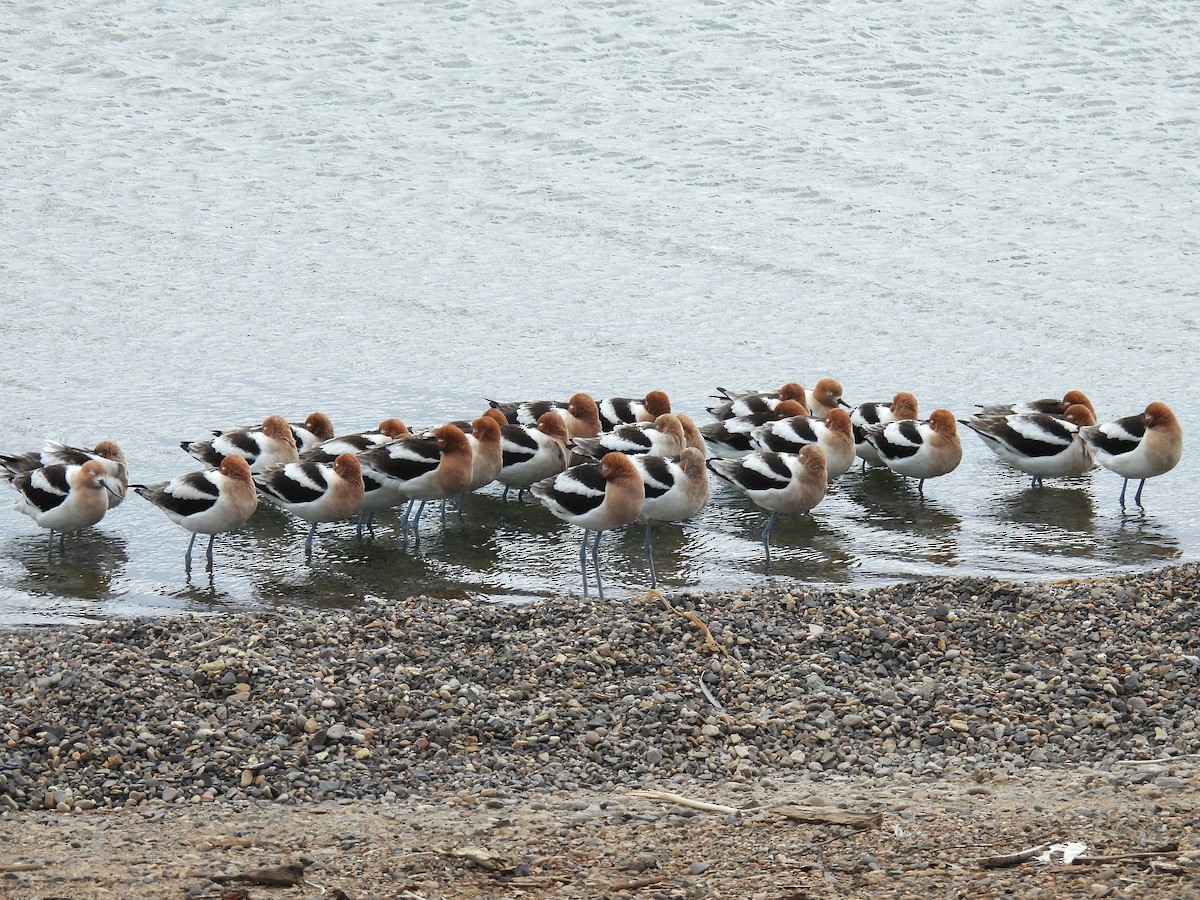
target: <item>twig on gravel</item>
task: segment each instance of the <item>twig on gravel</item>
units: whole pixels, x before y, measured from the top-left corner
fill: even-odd
[[[296,886],[304,884],[304,865],[299,863],[291,863],[272,867],[261,868],[231,875],[222,875],[208,876],[211,881],[222,884],[233,882],[243,882],[256,885],[285,887]]]
[[[639,879],[621,882],[613,885],[611,891],[624,891],[635,890],[655,885],[667,880],[672,876],[667,875],[658,875]]]
[[[1072,861],[1071,865],[1100,864],[1124,861],[1150,859],[1175,854],[1179,848],[1178,842],[1170,842],[1160,848],[1146,851],[1137,851],[1096,856],[1077,856]]]
[[[876,828],[882,825],[883,811],[859,812],[841,809],[828,809],[816,807],[805,807],[786,803],[768,807],[757,806],[749,809],[745,809],[697,800],[681,795],[655,790],[635,790],[632,795],[667,801],[678,805],[703,811],[729,815],[740,815],[747,813],[771,812],[791,820],[808,823],[846,825],[856,828]]]
[[[1167,763],[1182,760],[1200,758],[1200,753],[1191,753],[1189,754],[1182,754],[1150,759],[1130,759],[1114,760],[1111,765],[1143,765]]]
[[[743,810],[733,807],[696,800],[681,795],[655,790],[638,790],[630,792],[634,795],[671,802],[678,805],[703,811],[725,814],[741,814]]]
[[[44,868],[45,863],[39,862],[32,862],[28,863],[0,864],[0,873],[18,873],[34,871]]]
[[[769,809],[792,820],[806,823],[846,825],[861,829],[877,828],[882,825],[883,811],[859,812],[841,809],[830,809],[798,806],[790,804],[783,804]]]
[[[977,858],[976,863],[983,868],[1002,868],[1015,866],[1028,861],[1051,848],[1053,842],[1046,842],[1035,847],[1013,853],[995,856]]]
[[[211,646],[233,642],[238,639],[236,634],[232,632],[228,632],[223,634],[191,646],[188,650],[195,651],[205,649]]]
[[[709,627],[699,617],[695,612],[679,609],[673,606],[663,593],[656,590],[648,591],[648,595],[657,595],[666,610],[673,614],[683,617],[699,628],[704,636],[704,648],[728,656],[728,652],[725,647],[718,643],[713,636]]]

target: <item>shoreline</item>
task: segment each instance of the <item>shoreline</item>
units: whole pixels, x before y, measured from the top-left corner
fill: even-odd
[[[946,786],[945,819],[960,805],[1009,798],[1029,780],[1156,794],[1151,803],[1166,804],[1200,785],[1200,631],[1195,603],[1200,565],[1192,563],[1136,574],[1055,583],[935,578],[865,589],[812,589],[639,595],[602,604],[567,596],[516,607],[424,598],[323,612],[250,612],[0,632],[0,834],[24,835],[33,824],[53,829],[128,828],[140,822],[189,833],[188,817],[293,823],[349,817],[388,831],[388,811],[408,829],[412,810],[450,839],[460,811],[479,829],[513,811],[541,828],[582,816],[592,824],[568,829],[577,837],[593,831],[620,848],[617,806],[656,816],[625,828],[669,838],[675,827],[743,831],[753,814],[679,816],[629,792],[654,788],[701,799],[767,800],[784,796],[884,810],[884,831],[856,832],[843,846],[882,837],[918,794]],[[678,896],[750,896],[753,867],[747,861],[732,892],[704,893],[711,877],[673,873]],[[0,895],[35,896],[48,888],[40,869],[0,879]],[[477,861],[447,855],[443,862],[468,882],[498,877]],[[545,881],[545,896],[597,896],[570,879]],[[343,889],[347,896],[402,896],[395,881]],[[852,880],[866,896],[885,896],[869,865]],[[190,869],[170,876],[176,892],[186,875],[193,896],[205,896]],[[705,851],[727,869],[726,834]],[[435,892],[410,877],[414,896],[456,896]],[[1018,804],[1004,814],[1045,818]]]

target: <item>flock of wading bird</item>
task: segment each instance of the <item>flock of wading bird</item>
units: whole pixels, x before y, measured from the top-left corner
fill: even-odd
[[[949,474],[963,456],[955,416],[943,408],[920,420],[916,398],[910,392],[850,409],[836,380],[823,377],[810,392],[792,382],[773,392],[718,389],[710,423],[697,427],[688,415],[672,413],[667,394],[654,390],[642,398],[596,399],[580,392],[567,401],[495,402],[473,422],[454,422],[414,434],[397,418],[384,419],[376,429],[337,437],[328,416],[313,412],[301,426],[274,414],[257,426],[212,432],[210,440],[181,442],[182,449],[212,467],[153,484],[130,484],[125,456],[117,444],[106,440],[90,450],[49,442],[39,451],[0,455],[0,465],[18,496],[16,507],[55,536],[96,524],[131,488],[192,534],[184,560],[189,570],[196,534],[209,534],[207,562],[212,567],[214,535],[240,528],[256,510],[261,496],[312,524],[304,546],[310,557],[317,523],[357,518],[358,534],[372,529],[375,512],[403,505],[402,541],[417,540],[420,518],[427,502],[459,498],[493,482],[534,494],[556,517],[584,529],[579,552],[585,598],[588,590],[588,540],[601,599],[598,547],[604,531],[643,521],[652,587],[656,582],[649,530],[653,522],[679,522],[695,516],[710,499],[709,472],[727,481],[770,515],[761,535],[769,568],[771,530],[779,513],[807,513],[822,501],[830,484],[856,464],[884,466],[919,482]],[[1170,471],[1182,456],[1182,430],[1165,403],[1151,402],[1143,412],[1097,426],[1093,405],[1081,391],[1069,391],[1063,398],[979,407],[980,412],[961,423],[976,433],[1001,461],[1030,475],[1035,487],[1045,478],[1080,475],[1098,463],[1122,476],[1121,505],[1130,479],[1141,481],[1133,501],[1140,505],[1145,479]]]

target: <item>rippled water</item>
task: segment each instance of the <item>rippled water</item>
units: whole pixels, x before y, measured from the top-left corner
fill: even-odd
[[[0,28],[3,196],[0,203],[1,450],[117,438],[141,481],[170,477],[193,466],[176,444],[214,427],[323,410],[346,432],[395,414],[417,424],[476,414],[485,398],[633,394],[660,387],[698,417],[713,386],[756,387],[836,375],[854,404],[910,388],[926,410],[1087,390],[1104,418],[1131,414],[1161,398],[1195,434],[1200,172],[1196,159],[1200,32],[1193,3],[1068,4],[832,2],[808,4],[701,2],[228,4],[219,10],[113,1],[102,4],[12,3]],[[322,527],[312,565],[303,562],[301,525],[272,510],[219,544],[216,573],[183,575],[184,533],[135,496],[59,555],[25,516],[0,514],[0,624],[267,604],[334,605],[425,592],[517,599],[578,589],[576,533],[538,508],[481,495],[444,530],[427,520],[419,551],[401,551],[390,528],[363,545],[346,528]],[[930,574],[1085,575],[1196,557],[1200,541],[1195,454],[1146,489],[1146,511],[1121,515],[1118,478],[1107,471],[1033,492],[969,434],[961,468],[927,485],[924,500],[886,472],[849,473],[813,518],[783,519],[774,531],[775,581],[860,583]],[[764,584],[760,512],[723,490],[691,527],[656,529],[657,564],[666,584],[723,590]],[[613,597],[645,586],[640,531],[612,536],[601,554]]]

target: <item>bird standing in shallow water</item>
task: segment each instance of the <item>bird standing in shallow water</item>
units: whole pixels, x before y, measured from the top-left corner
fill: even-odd
[[[504,485],[504,499],[512,486],[518,488],[518,502],[523,492],[535,483],[563,472],[569,466],[572,453],[566,426],[561,417],[548,411],[542,415],[535,426],[509,425],[501,427],[502,468],[496,479]]]
[[[295,438],[292,428],[283,416],[273,415],[266,418],[262,425],[217,433],[211,440],[199,442],[184,441],[179,445],[193,457],[210,466],[217,467],[226,456],[235,455],[246,459],[253,474],[284,463],[295,462],[299,457]]]
[[[947,474],[955,469],[961,461],[962,451],[955,418],[948,410],[940,409],[933,412],[928,421],[902,420],[866,429],[866,437],[886,466],[901,475],[918,479],[918,491],[923,494],[924,480]]]
[[[814,416],[795,416],[762,425],[752,431],[751,439],[756,449],[785,453],[797,453],[802,446],[810,444],[819,444],[825,452],[827,476],[831,483],[851,468],[856,457],[850,414],[843,409],[833,408],[821,418]]]
[[[1044,477],[1066,477],[1083,474],[1095,466],[1093,455],[1079,433],[1079,427],[1096,424],[1091,409],[1077,403],[1067,409],[1063,418],[1045,414],[1014,414],[998,416],[979,416],[959,422],[974,431],[1001,461],[1032,476],[1032,487],[1038,486]]]
[[[864,470],[866,465],[883,466],[884,464],[878,453],[867,439],[866,432],[869,427],[877,425],[885,425],[898,420],[915,420],[918,416],[918,403],[916,398],[911,392],[897,392],[891,402],[869,402],[861,404],[852,411],[851,420],[856,456],[863,460]]]
[[[599,598],[604,599],[598,560],[598,548],[604,531],[632,523],[638,519],[644,505],[645,493],[641,475],[629,457],[619,451],[606,454],[599,462],[585,463],[571,467],[559,474],[536,483],[529,490],[547,506],[552,514],[568,523],[580,526],[584,530],[579,552],[585,600],[587,596],[586,556],[589,533],[595,531],[592,553]]]
[[[798,454],[781,454],[770,451],[758,451],[738,459],[709,459],[707,465],[714,473],[730,482],[758,506],[771,512],[762,534],[768,572],[771,564],[769,537],[778,513],[808,513],[826,496],[828,482],[824,450],[814,443],[803,447]]]
[[[342,453],[331,463],[309,460],[276,466],[254,475],[254,481],[260,491],[269,499],[293,514],[311,523],[305,543],[306,556],[311,558],[313,537],[320,522],[351,518],[360,510],[364,493],[362,473],[358,457],[351,453]]]
[[[14,508],[32,518],[36,524],[50,530],[50,541],[52,547],[54,532],[59,532],[61,546],[65,546],[65,534],[99,523],[109,509],[108,496],[114,490],[104,461],[90,459],[81,465],[53,464],[17,474],[8,479],[19,495]]]
[[[1146,407],[1142,414],[1123,418],[1105,424],[1080,428],[1079,434],[1091,449],[1098,463],[1124,477],[1119,503],[1124,508],[1126,488],[1130,479],[1141,480],[1133,502],[1140,506],[1142,492],[1146,479],[1164,474],[1174,468],[1182,456],[1183,442],[1182,428],[1175,415],[1165,403],[1153,402]]]
[[[668,394],[659,390],[653,390],[641,399],[620,397],[596,400],[602,431],[611,431],[621,424],[640,422],[653,422],[658,416],[672,412]]]
[[[0,468],[13,475],[49,465],[58,464],[79,466],[92,459],[99,460],[105,465],[110,490],[106,498],[110,510],[123,502],[128,486],[128,469],[124,451],[113,441],[107,440],[99,442],[93,450],[65,445],[55,441],[47,441],[41,451],[12,454],[0,454]]]
[[[358,456],[369,477],[379,480],[393,494],[396,505],[408,501],[402,520],[402,537],[406,542],[410,526],[411,502],[420,501],[411,525],[415,540],[419,539],[419,521],[428,500],[443,500],[461,493],[469,485],[472,475],[472,450],[466,434],[454,424],[445,424],[436,429],[431,437],[412,437],[402,438],[365,451]]]
[[[253,515],[258,505],[258,495],[248,463],[243,457],[229,456],[224,459],[219,468],[186,473],[166,482],[133,486],[134,491],[160,509],[169,519],[192,533],[185,556],[185,569],[190,571],[192,552],[197,534],[210,534],[206,556],[209,569],[213,564],[213,547],[216,534],[237,530]]]
[[[569,438],[594,437],[600,433],[602,425],[599,410],[595,400],[588,394],[580,392],[573,395],[568,403],[564,404],[554,401],[536,401],[512,403],[505,403],[489,400],[491,407],[500,411],[509,422],[534,427],[544,413],[551,412],[561,417],[566,427]]]
[[[778,391],[737,390],[722,388],[717,388],[718,393],[724,400],[706,409],[718,420],[722,420],[760,415],[776,408],[783,401],[793,401],[799,404],[808,412],[808,395],[803,386],[795,382],[785,383]],[[774,418],[784,418],[780,415]]]
[[[752,435],[755,429],[770,422],[809,414],[808,409],[799,401],[788,399],[750,414],[737,416],[702,425],[698,430],[708,446],[717,456],[734,457],[751,452],[754,448]]]
[[[974,417],[983,417],[1001,415],[1020,415],[1043,414],[1063,419],[1070,406],[1077,405],[1085,406],[1095,417],[1095,410],[1090,400],[1081,390],[1069,390],[1061,400],[1050,398],[1015,403],[977,404],[980,411]]]
[[[704,453],[692,447],[686,447],[678,457],[643,455],[631,457],[643,480],[645,498],[640,518],[645,522],[644,546],[651,574],[651,589],[655,589],[657,582],[651,539],[651,527],[654,522],[671,522],[689,519],[700,511],[709,499],[709,482]]]
[[[609,452],[621,452],[631,455],[651,454],[661,456],[677,456],[685,445],[685,434],[681,418],[669,413],[659,416],[652,422],[642,422],[622,424],[593,438],[577,438],[572,441],[573,448],[583,455],[599,459]]]

